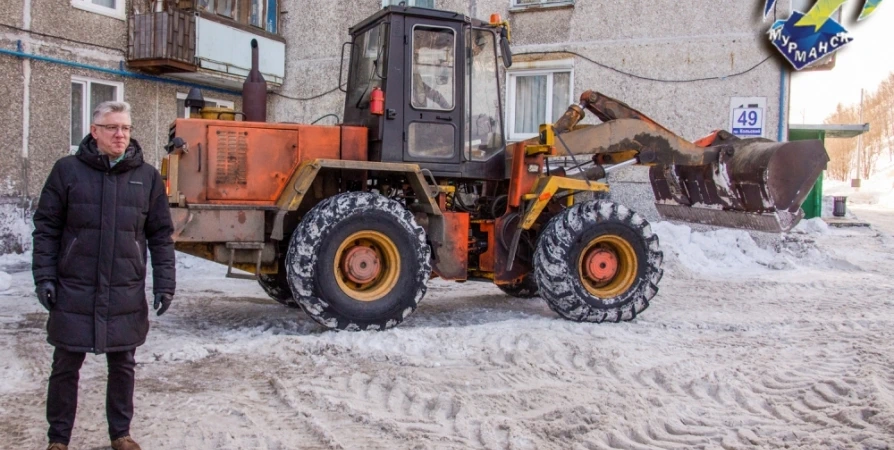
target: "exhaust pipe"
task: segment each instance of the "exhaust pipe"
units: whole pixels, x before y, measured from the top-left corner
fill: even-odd
[[[252,63],[250,71],[243,85],[242,96],[242,108],[245,115],[245,120],[255,122],[266,122],[267,90],[267,84],[259,70],[259,56],[258,43],[256,39],[251,39],[252,57]]]

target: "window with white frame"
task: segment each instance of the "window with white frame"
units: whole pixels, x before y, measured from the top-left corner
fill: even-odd
[[[547,7],[551,6],[568,5],[573,5],[575,0],[511,0],[511,7],[515,8],[536,7],[542,6]]]
[[[279,0],[194,0],[196,10],[233,20],[238,23],[255,27],[274,34],[278,34]]]
[[[189,118],[189,110],[185,105],[186,93],[176,93],[178,118]],[[221,107],[234,108],[234,102],[230,101],[204,97],[205,105],[207,107]]]
[[[71,5],[76,8],[124,20],[125,18],[125,0],[71,0]]]
[[[507,125],[509,139],[514,141],[527,139],[538,134],[540,124],[553,123],[560,118],[571,102],[573,81],[573,69],[570,61],[551,62],[528,64],[529,68],[508,72]]]
[[[94,109],[101,103],[107,101],[123,101],[123,83],[76,77],[72,77],[71,84],[71,98],[70,149],[72,153],[76,151],[80,143],[89,131],[89,127]]]
[[[382,0],[382,6],[385,7],[395,5],[399,5],[402,3],[406,6],[417,7],[421,7],[433,9],[434,7],[434,0]]]

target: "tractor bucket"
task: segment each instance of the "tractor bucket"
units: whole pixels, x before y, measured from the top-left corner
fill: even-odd
[[[704,149],[706,155],[716,152],[717,158],[702,165],[656,164],[650,168],[650,179],[656,199],[656,208],[664,218],[704,224],[771,232],[789,231],[803,217],[800,207],[821,172],[825,169],[828,157],[821,141],[774,142],[764,139],[732,139]]]

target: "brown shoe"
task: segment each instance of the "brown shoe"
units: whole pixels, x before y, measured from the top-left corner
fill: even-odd
[[[60,443],[50,443],[48,447],[47,446],[47,450],[68,450],[68,446]]]
[[[112,441],[111,446],[113,450],[141,450],[141,447],[129,436],[125,436]]]

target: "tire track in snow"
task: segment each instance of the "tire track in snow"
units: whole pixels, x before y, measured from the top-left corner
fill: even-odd
[[[665,370],[652,368],[631,374],[641,386],[686,403],[699,405],[696,415],[684,410],[679,419],[706,429],[678,428],[671,421],[660,423],[659,427],[676,431],[670,435],[693,437],[715,427],[720,428],[734,419],[746,426],[734,435],[721,436],[719,440],[722,446],[731,448],[765,445],[780,441],[794,427],[878,430],[871,420],[878,412],[865,407],[866,400],[859,390],[866,384],[854,378],[853,368],[867,364],[845,348],[809,353],[794,367],[786,368],[782,365],[762,372],[750,370],[745,366],[736,367],[734,371],[719,369],[710,376],[681,383],[663,383],[666,378],[679,381],[679,377],[667,376]],[[881,323],[853,321],[840,322],[842,298],[850,298],[850,285],[840,282],[821,282],[824,290],[807,283],[757,282],[768,293],[759,295],[773,302],[795,299],[813,308],[813,312],[838,311],[830,323],[814,317],[789,326],[793,335],[811,335],[814,340],[810,343],[818,347],[833,345],[841,340],[870,348],[877,345],[877,337],[887,337],[891,332],[874,333]],[[626,433],[618,430],[605,434],[597,447],[623,449],[654,448],[670,448],[679,443],[670,441],[664,433],[645,433],[632,426]],[[724,296],[724,289],[713,285],[694,293],[688,290],[687,298]],[[686,442],[692,448],[704,448],[712,445]],[[841,336],[841,328],[847,328],[849,336]],[[712,436],[711,441],[717,444],[719,436]],[[862,300],[870,304],[874,295]],[[755,426],[760,427],[760,433],[752,430]],[[889,385],[890,380],[885,380],[881,385]]]

